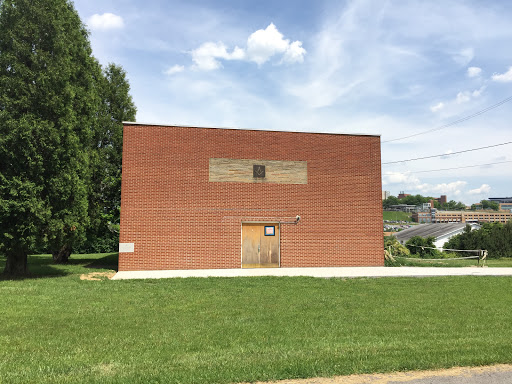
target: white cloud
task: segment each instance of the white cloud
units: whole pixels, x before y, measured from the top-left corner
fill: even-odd
[[[423,190],[437,193],[442,194],[453,194],[458,195],[461,193],[461,189],[466,186],[467,182],[463,181],[453,181],[455,182],[446,183],[442,183],[434,185],[426,185]]]
[[[470,101],[471,97],[471,93],[468,91],[464,91],[466,92],[460,92],[457,94],[456,101],[459,105],[460,104]]]
[[[467,70],[467,76],[470,77],[475,77],[480,76],[482,69],[478,67],[469,67]]]
[[[173,66],[168,68],[164,73],[168,75],[173,75],[184,71],[184,66],[180,65],[175,65]]]
[[[247,41],[247,54],[249,59],[260,65],[269,60],[269,58],[278,53],[284,53],[287,49],[289,45],[289,40],[283,39],[283,35],[279,32],[272,22],[265,30],[262,29],[258,30],[250,35]]]
[[[399,184],[401,190],[406,190],[424,195],[448,194],[458,196],[462,194],[462,189],[467,185],[467,181],[456,181],[445,183],[434,184],[422,183],[420,179],[410,172],[388,172],[383,174],[383,185]]]
[[[435,105],[430,107],[430,109],[432,112],[436,112],[439,111],[444,108],[444,104],[443,102],[439,102],[439,103]]]
[[[219,59],[228,60],[243,60],[252,61],[260,65],[264,64],[272,57],[279,54],[282,55],[281,63],[289,63],[302,62],[306,51],[302,46],[302,42],[296,40],[292,43],[280,33],[272,22],[266,29],[257,30],[248,37],[246,50],[237,46],[230,52],[223,42],[214,43],[210,42],[203,43],[199,48],[191,51],[192,59],[195,63],[194,68],[202,70],[214,70],[223,67]]]
[[[502,82],[512,82],[512,66],[510,67],[509,67],[508,71],[502,74],[496,74],[492,75],[492,79],[493,81]]]
[[[273,56],[277,54],[284,54],[283,61],[292,63],[293,62],[302,62],[306,51],[302,46],[302,42],[296,41],[290,44],[289,39],[284,39],[282,34],[278,30],[272,22],[267,28],[258,30],[250,35],[247,41],[247,58],[250,60],[255,62],[259,65],[261,65],[267,61]]]
[[[231,53],[229,53],[226,46],[221,42],[215,43],[211,42],[207,42],[191,52],[192,58],[195,64],[195,68],[202,70],[212,70],[220,68],[223,65],[216,59],[235,60],[239,60],[243,59],[245,55],[243,50],[236,46]]]
[[[302,42],[298,41],[294,41],[296,42],[291,43],[287,49],[285,53],[283,58],[283,62],[289,63],[300,62],[302,63],[304,59],[304,55],[306,54],[306,50],[302,47]]]
[[[121,16],[110,13],[106,13],[102,14],[95,14],[91,16],[88,20],[87,24],[94,30],[101,30],[120,29],[124,27],[124,22]]]
[[[468,194],[473,195],[477,195],[486,194],[490,193],[491,189],[491,187],[487,184],[482,184],[480,188],[473,189],[468,192]]]
[[[480,88],[472,91],[462,91],[458,92],[454,100],[445,103],[441,102],[434,106],[430,108],[432,112],[436,112],[446,107],[453,107],[454,103],[457,104],[463,104],[468,102],[476,98],[480,97],[485,89],[485,85]]]
[[[480,97],[485,88],[485,86],[480,87],[482,88],[472,91],[466,91],[460,92],[457,94],[456,101],[457,104],[461,104],[470,101],[471,99]]]
[[[390,172],[383,174],[383,185],[396,184],[404,184],[408,186],[414,186],[419,185],[420,181],[417,177],[413,175],[409,172]]]

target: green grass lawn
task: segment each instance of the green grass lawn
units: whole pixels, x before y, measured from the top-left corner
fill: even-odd
[[[326,279],[301,277],[201,278],[152,280],[96,281],[79,280],[82,273],[105,272],[115,263],[115,255],[73,255],[69,266],[52,266],[49,256],[33,256],[28,260],[34,278],[0,281],[0,383],[160,383],[220,383],[435,368],[512,362],[512,277],[473,277],[349,279]]]
[[[412,215],[411,213],[396,211],[383,211],[383,220],[397,221],[401,221],[412,222]]]

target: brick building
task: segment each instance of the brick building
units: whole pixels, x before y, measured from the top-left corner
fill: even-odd
[[[439,198],[435,198],[433,199],[437,201],[441,204],[446,204],[447,202],[447,196],[445,195],[441,195]]]
[[[212,269],[218,268],[273,267],[383,266],[383,252],[380,150],[380,137],[367,135],[331,134],[171,126],[124,123],[124,137],[119,270]]]
[[[431,212],[418,212],[412,214],[412,220],[421,223],[475,223],[498,222],[505,223],[512,220],[512,213],[504,211],[494,211],[490,210],[486,211],[442,211],[433,209]]]
[[[426,212],[422,211],[423,212],[416,212],[412,214],[412,217],[411,217],[414,222],[421,223],[432,223],[432,215],[430,211]]]

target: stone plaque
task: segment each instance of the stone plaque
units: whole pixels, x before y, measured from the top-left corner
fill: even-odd
[[[134,252],[134,243],[119,243],[119,252],[132,253]]]
[[[233,182],[256,183],[296,184],[307,184],[307,161],[289,161],[267,160],[239,159],[215,158],[209,158],[209,182]]]

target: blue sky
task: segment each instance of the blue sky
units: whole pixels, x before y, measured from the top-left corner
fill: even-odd
[[[488,197],[512,196],[512,162],[469,168],[463,166],[512,161],[512,144],[464,154],[448,155],[452,152],[512,141],[512,101],[479,116],[448,128],[398,141],[384,142],[436,128],[482,110],[512,96],[512,1],[302,1],[298,0],[250,1],[75,0],[74,5],[90,31],[93,53],[103,65],[114,61],[127,71],[135,103],[138,109],[137,122],[285,130],[380,134],[382,139],[382,162],[446,153],[442,158],[383,165],[383,188],[395,195],[401,192],[437,196],[445,193],[451,199],[469,204]],[[449,171],[419,172],[446,168],[457,168]]]

